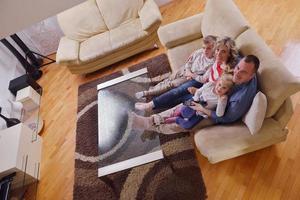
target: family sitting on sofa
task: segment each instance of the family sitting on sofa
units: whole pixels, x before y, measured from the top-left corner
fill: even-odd
[[[258,90],[256,73],[260,63],[258,58],[253,55],[248,55],[238,61],[238,52],[234,40],[228,37],[225,37],[216,41],[216,37],[209,35],[204,38],[203,43],[203,48],[195,51],[188,59],[185,65],[179,71],[175,72],[169,76],[163,75],[146,81],[150,82],[157,81],[164,77],[165,79],[153,87],[148,91],[141,91],[136,94],[136,98],[152,95],[160,95],[153,98],[153,100],[147,103],[136,103],[135,108],[139,110],[170,108],[169,110],[147,117],[132,114],[135,127],[160,132],[165,134],[169,134],[188,131],[195,127],[199,122],[205,118],[210,118],[214,124],[225,124],[234,122],[241,119],[247,113]]]

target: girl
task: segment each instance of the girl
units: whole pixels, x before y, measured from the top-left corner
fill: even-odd
[[[191,129],[203,119],[208,117],[207,116],[206,110],[212,110],[216,109],[216,113],[218,117],[223,116],[227,103],[228,96],[227,95],[229,91],[233,85],[232,79],[232,75],[228,74],[224,74],[215,82],[208,82],[204,84],[201,88],[196,91],[192,99],[184,103],[184,105],[178,107],[172,115],[164,119],[165,123],[177,123],[181,127],[185,129]],[[205,109],[201,110],[194,110],[197,108],[197,104],[201,104]]]

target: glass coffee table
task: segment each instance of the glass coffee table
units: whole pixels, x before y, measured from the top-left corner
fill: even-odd
[[[159,138],[157,133],[133,128],[132,117],[131,112],[135,112],[139,115],[144,115],[149,114],[142,111],[134,111],[134,104],[138,101],[135,96],[135,93],[149,88],[149,84],[139,82],[138,79],[145,77],[147,77],[147,69],[145,68],[137,71],[132,72],[117,78],[98,85],[97,87],[98,93],[98,147],[100,160],[98,166],[98,177],[104,176],[110,174],[161,159],[163,158],[163,153],[160,144]]]

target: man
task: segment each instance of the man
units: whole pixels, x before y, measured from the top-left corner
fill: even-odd
[[[260,64],[259,60],[256,56],[252,55],[248,55],[243,58],[236,66],[233,73],[233,81],[235,84],[230,95],[226,108],[225,114],[221,117],[217,117],[216,112],[214,111],[207,110],[198,104],[194,104],[193,109],[207,113],[211,120],[213,124],[225,124],[234,122],[240,120],[246,113],[249,109],[256,94],[258,85],[257,80],[256,73],[258,69]],[[171,134],[181,132],[185,132],[190,131],[182,128],[177,124],[164,124],[164,118],[171,115],[175,110],[177,106],[172,108],[161,113],[155,114],[149,117],[144,117],[133,114],[133,120],[134,128],[142,128],[159,132],[165,134]]]

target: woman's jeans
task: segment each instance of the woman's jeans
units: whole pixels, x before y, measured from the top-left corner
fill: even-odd
[[[200,88],[203,84],[193,79],[183,84],[176,88],[172,89],[153,99],[154,107],[154,109],[161,109],[170,108],[175,106],[193,97],[193,95],[188,92],[187,88],[192,87]]]

